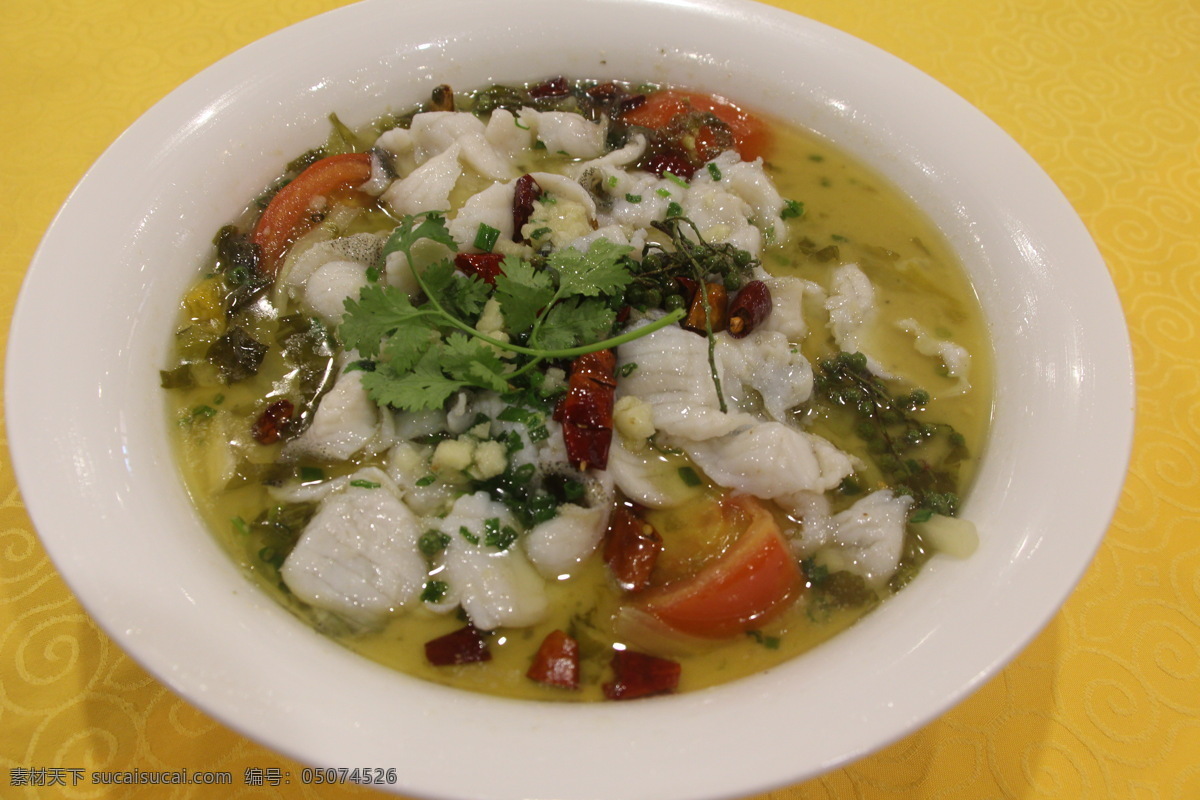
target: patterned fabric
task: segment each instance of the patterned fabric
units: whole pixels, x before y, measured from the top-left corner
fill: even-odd
[[[1200,275],[1200,5],[1164,0],[925,0],[919,4],[863,0],[773,0],[888,50],[944,82],[990,116],[1020,142],[1060,186],[1096,239],[1119,290],[1132,334],[1138,382],[1138,425],[1131,469],[1114,523],[1096,560],[1061,613],[1006,670],[941,719],[871,757],[815,780],[764,795],[774,800],[1018,798],[1126,798],[1176,800],[1200,797]],[[367,797],[369,789],[299,785],[300,765],[242,737],[181,701],[143,671],[94,626],[45,556],[21,503],[7,453],[0,456],[0,796],[18,798]],[[0,317],[11,318],[21,278],[43,232],[75,183],[114,138],[165,93],[210,63],[265,34],[343,3],[332,0],[205,0],[188,4],[143,0],[6,2],[0,34],[1,192]],[[233,788],[73,786],[71,770],[179,770],[232,772]],[[32,785],[56,780],[67,784],[54,790]],[[820,720],[797,720],[797,729],[820,725]]]

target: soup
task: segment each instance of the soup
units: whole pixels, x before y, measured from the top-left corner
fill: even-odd
[[[835,635],[904,586],[936,552],[969,556],[976,532],[955,516],[985,440],[991,401],[988,341],[972,288],[935,229],[898,193],[824,141],[712,97],[678,88],[560,80],[462,93],[440,86],[425,105],[352,131],[333,116],[329,141],[289,164],[283,177],[215,236],[213,260],[183,298],[173,363],[162,372],[184,480],[200,512],[228,551],[257,583],[318,630],[371,659],[424,679],[505,696],[573,701],[627,699],[705,687],[764,670]]]

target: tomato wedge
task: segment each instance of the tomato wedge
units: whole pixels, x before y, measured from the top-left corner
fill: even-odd
[[[674,630],[702,638],[721,638],[738,634],[759,626],[780,612],[803,590],[803,574],[772,514],[757,500],[748,496],[736,496],[723,502],[734,524],[744,524],[744,530],[729,550],[690,578],[646,592],[634,605]]]
[[[350,153],[323,158],[310,165],[275,195],[261,215],[250,239],[260,248],[258,268],[261,275],[273,279],[277,272],[280,260],[290,246],[314,225],[313,215],[317,199],[355,188],[368,180],[371,174],[370,156],[366,153]]]
[[[734,139],[735,148],[743,160],[751,161],[761,156],[765,157],[770,150],[771,136],[769,128],[763,120],[718,96],[677,89],[665,89],[648,94],[644,103],[623,113],[621,117],[625,122],[657,130],[667,127],[678,116],[692,111],[709,112],[729,126]]]

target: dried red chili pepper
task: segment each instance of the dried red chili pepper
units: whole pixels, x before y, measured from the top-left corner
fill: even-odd
[[[614,111],[614,117],[621,118],[624,114],[637,109],[645,105],[648,97],[644,94],[633,95],[622,97],[617,101]]]
[[[712,332],[718,332],[725,329],[727,322],[727,292],[722,284],[708,282],[704,284],[705,291],[703,295],[690,279],[678,278],[679,282],[690,281],[692,286],[689,292],[690,297],[687,316],[680,323],[681,327],[703,335],[707,333],[705,299],[707,295],[707,312]]]
[[[538,649],[526,674],[528,678],[545,685],[568,689],[578,689],[580,682],[580,649],[577,641],[561,630],[554,630],[545,637]]]
[[[523,238],[521,231],[523,227],[528,221],[532,213],[534,203],[542,193],[541,188],[530,174],[524,174],[515,183],[512,208],[514,226],[512,238],[514,242],[521,242]]]
[[[603,557],[618,584],[625,590],[631,592],[641,591],[649,585],[652,573],[662,549],[662,539],[659,533],[632,508],[622,505],[614,509],[606,536],[603,553]]]
[[[497,276],[502,274],[501,264],[505,256],[499,253],[457,253],[454,258],[455,267],[464,274],[476,276],[489,285],[494,285]]]
[[[532,98],[539,99],[550,97],[559,97],[567,95],[570,89],[565,77],[560,76],[530,88],[529,93]]]
[[[763,322],[772,310],[772,298],[768,286],[762,281],[755,280],[747,283],[739,292],[730,305],[728,328],[730,334],[737,339],[745,337]]]
[[[425,643],[425,658],[434,666],[446,666],[491,661],[491,653],[481,632],[471,624]]]
[[[673,148],[663,148],[656,151],[647,156],[639,166],[643,169],[661,177],[669,173],[685,180],[690,180],[694,174],[697,167],[684,151]]]
[[[578,470],[589,468],[606,469],[609,449],[611,443],[616,380],[615,374],[616,358],[612,350],[602,350],[578,356],[572,364],[567,393],[555,410],[554,418],[562,424],[568,459]]]
[[[677,689],[681,674],[681,666],[678,662],[634,651],[615,651],[611,663],[615,679],[602,685],[605,698],[612,700],[625,700],[672,692]]]
[[[609,101],[622,94],[624,90],[614,82],[610,81],[596,85],[586,89],[585,93],[593,99]]]
[[[286,399],[280,399],[269,405],[252,425],[251,433],[253,438],[260,443],[266,445],[273,444],[281,438],[284,428],[294,415],[295,409],[293,403]]]
[[[455,111],[455,99],[453,90],[448,84],[442,84],[437,86],[432,90],[430,108],[433,111]]]

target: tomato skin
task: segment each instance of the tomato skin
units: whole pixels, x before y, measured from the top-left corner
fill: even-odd
[[[261,215],[251,236],[251,241],[260,248],[258,270],[265,277],[274,279],[279,263],[289,247],[313,225],[312,206],[314,200],[332,193],[352,189],[367,181],[371,174],[370,156],[366,153],[351,153],[326,157],[314,162],[275,195]]]
[[[621,117],[624,122],[657,130],[665,128],[679,115],[694,111],[711,113],[729,126],[733,136],[736,150],[744,161],[752,161],[759,157],[766,157],[770,150],[772,139],[769,128],[763,120],[719,96],[677,89],[665,89],[648,94],[644,103],[623,113]]]
[[[648,591],[635,605],[674,630],[702,638],[726,638],[758,627],[785,609],[803,589],[803,574],[784,537],[770,512],[753,497],[737,496],[724,501],[732,518],[745,520],[746,527],[740,537],[728,551],[691,578]]]

